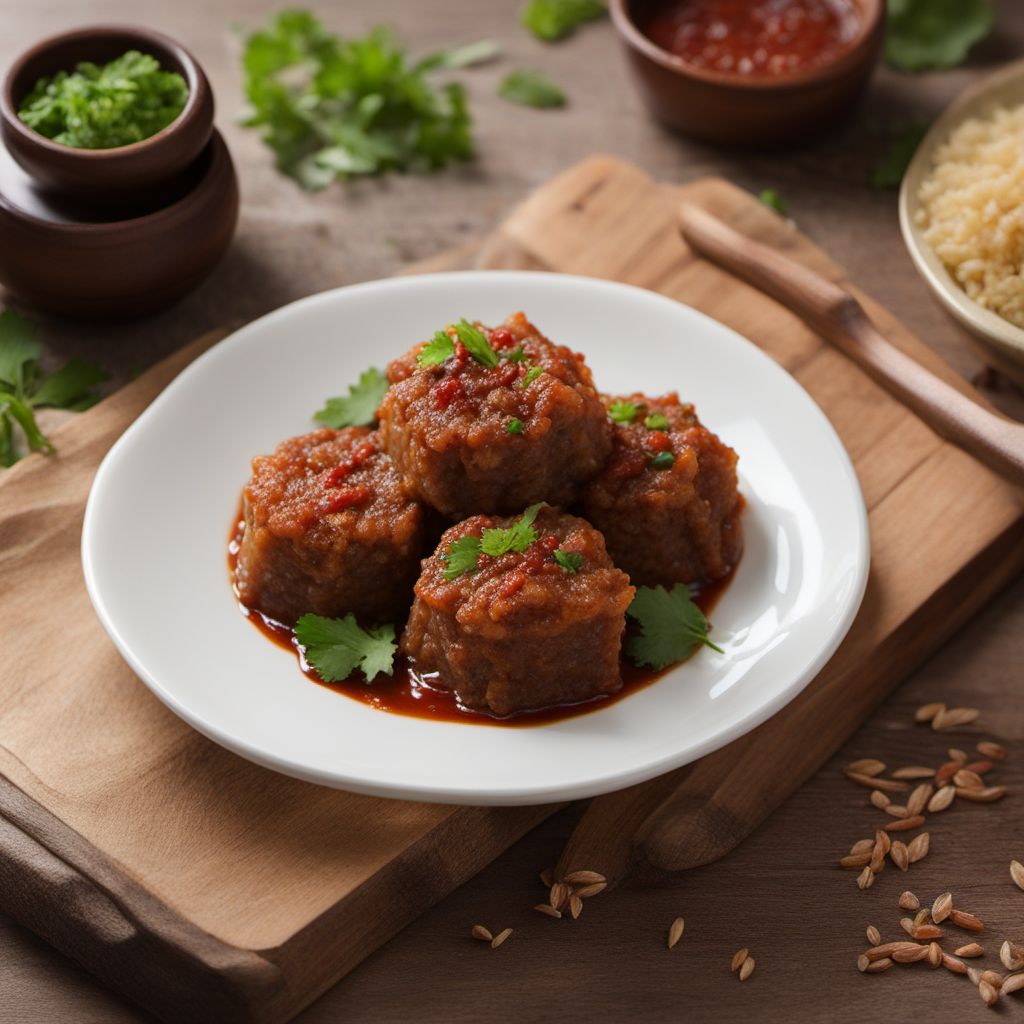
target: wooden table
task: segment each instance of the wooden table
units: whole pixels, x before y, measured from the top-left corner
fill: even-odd
[[[535,874],[553,861],[574,820],[570,810],[548,821],[483,873],[392,941],[300,1017],[300,1022],[516,1019],[608,1020],[819,1021],[830,1016],[863,1021],[902,1009],[982,1021],[989,1014],[966,979],[916,966],[863,977],[853,967],[869,923],[898,938],[897,894],[908,887],[929,900],[946,888],[990,923],[983,939],[994,951],[1005,936],[1024,941],[1024,895],[1009,884],[1008,861],[1024,858],[1024,826],[1016,803],[1024,774],[1024,707],[1018,689],[1024,644],[1024,582],[1016,583],[899,690],[836,758],[730,857],[659,890],[631,886],[588,902],[579,922],[552,922],[529,909],[542,895]],[[375,1],[370,10],[326,15],[330,25],[353,34],[387,21],[424,51],[479,37],[496,38],[506,50],[502,62],[461,75],[469,86],[481,155],[474,165],[429,178],[390,178],[307,196],[277,174],[257,138],[234,125],[241,109],[234,24],[252,24],[273,5],[240,0],[213,5],[184,0],[172,6],[150,0],[48,0],[5,12],[0,64],[46,32],[89,21],[122,20],[159,27],[187,44],[207,68],[219,100],[219,116],[242,176],[243,210],[239,237],[224,265],[194,296],[158,318],[113,328],[54,323],[45,325],[51,359],[80,355],[104,363],[121,380],[212,325],[247,320],[291,299],[335,285],[392,273],[406,263],[484,232],[529,189],[592,150],[622,153],[663,179],[682,181],[717,172],[754,191],[778,188],[800,226],[850,269],[851,275],[969,378],[982,369],[964,336],[931,301],[898,239],[895,196],[865,186],[882,125],[913,114],[932,116],[967,83],[1024,50],[1024,8],[1001,0],[995,33],[963,70],[914,78],[881,71],[861,114],[837,134],[809,148],[786,154],[725,153],[672,137],[647,120],[629,86],[609,24],[592,25],[560,47],[542,47],[517,27],[518,0]],[[834,862],[877,820],[861,791],[841,777],[844,762],[875,755],[892,764],[938,763],[947,745],[974,746],[963,736],[949,741],[911,723],[914,706],[936,699],[974,705],[1012,751],[1000,777],[1018,793],[999,805],[958,807],[932,819],[932,853],[905,876],[889,868],[866,894]],[[0,917],[0,1023],[138,1022],[148,1019],[15,923]],[[539,67],[565,86],[573,104],[566,112],[539,112],[511,106],[494,97],[494,85],[507,68]],[[495,952],[467,937],[475,922],[517,929],[507,944]],[[753,979],[740,985],[727,965],[739,946],[749,946],[759,963]],[[685,938],[671,954],[663,947],[667,926],[679,914],[687,919]],[[989,394],[1002,407],[1019,412],[1021,399],[998,380]]]

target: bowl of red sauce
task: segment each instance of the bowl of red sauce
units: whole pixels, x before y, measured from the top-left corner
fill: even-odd
[[[654,115],[670,128],[706,141],[763,147],[794,143],[824,131],[854,106],[878,61],[884,34],[885,0],[610,0],[611,14],[644,100]]]

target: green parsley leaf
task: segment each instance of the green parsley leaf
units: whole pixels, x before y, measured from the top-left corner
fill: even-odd
[[[662,470],[670,468],[676,460],[675,455],[669,451],[662,451],[653,455],[650,459],[650,465],[656,469]]]
[[[948,69],[963,63],[971,47],[989,34],[993,24],[993,10],[988,0],[889,0],[887,7],[887,24],[885,46],[885,57],[888,64],[901,70],[915,72],[931,69]]]
[[[468,59],[456,51],[414,63],[386,30],[379,28],[360,38],[342,38],[327,31],[309,11],[289,10],[271,17],[265,27],[247,36],[242,59],[246,95],[252,111],[245,124],[261,129],[263,141],[273,150],[278,168],[308,189],[322,189],[335,180],[390,171],[432,171],[472,156],[471,124],[463,88],[454,82],[437,89],[428,78],[430,70]]]
[[[520,105],[541,109],[559,108],[566,105],[567,97],[563,90],[539,72],[524,70],[517,70],[504,77],[498,87],[498,95],[502,98]]]
[[[669,423],[666,417],[660,413],[653,413],[645,418],[644,425],[651,430],[659,430],[663,431],[669,429]]]
[[[787,204],[782,198],[778,191],[772,188],[763,189],[758,197],[759,201],[766,206],[772,209],[781,215],[787,214]]]
[[[481,552],[494,558],[511,551],[516,552],[524,552],[538,537],[532,525],[544,503],[541,502],[528,507],[517,521],[509,528],[489,528],[484,530],[481,540]]]
[[[512,418],[507,425],[506,429],[509,434],[513,434],[515,435],[522,434],[524,427],[523,422],[517,418]]]
[[[583,559],[581,554],[577,552],[568,552],[559,547],[554,551],[553,556],[556,563],[569,573],[574,574],[581,568]]]
[[[437,331],[429,342],[425,344],[417,356],[417,361],[420,366],[432,366],[442,363],[454,354],[454,343],[446,331]]]
[[[546,41],[555,41],[567,35],[580,23],[598,18],[604,15],[606,11],[604,0],[529,0],[521,13],[521,22],[535,36]]]
[[[360,627],[351,613],[341,618],[329,618],[307,613],[298,620],[293,632],[306,660],[326,682],[338,682],[348,679],[356,669],[361,670],[367,681],[372,682],[378,674],[389,674],[393,668],[393,661],[397,648],[394,625],[388,624],[368,629]]]
[[[544,371],[542,367],[534,366],[529,366],[526,373],[523,378],[522,385],[524,389],[529,387]]]
[[[505,358],[509,361],[515,363],[525,362],[527,359],[524,349],[520,344],[516,349],[512,350],[505,355]]]
[[[486,63],[494,59],[501,51],[500,45],[492,40],[480,40],[463,46],[433,54],[421,60],[417,66],[419,70],[445,69],[450,70],[463,68]]]
[[[464,536],[451,544],[447,552],[442,556],[447,566],[444,572],[445,580],[452,581],[467,572],[475,571],[481,550],[481,538],[474,536]]]
[[[637,416],[639,410],[636,404],[628,401],[617,401],[610,406],[608,410],[608,415],[615,423],[626,424],[634,422]]]
[[[496,352],[491,348],[488,340],[482,331],[463,318],[454,326],[459,339],[474,359],[489,369],[498,366],[499,358]]]
[[[722,653],[721,649],[708,639],[709,625],[701,610],[692,599],[690,589],[686,584],[677,584],[670,592],[661,586],[653,588],[639,587],[626,614],[639,624],[639,633],[627,640],[627,653],[636,664],[661,669],[686,659],[702,644]]]
[[[162,69],[155,56],[131,50],[102,67],[90,62],[79,62],[73,72],[59,71],[51,77],[41,78],[22,102],[17,116],[30,128],[53,141],[71,147],[87,149],[107,149],[131,144],[153,136],[174,121],[185,107],[188,97],[188,85],[179,73]]]
[[[904,126],[899,135],[894,138],[886,151],[876,162],[871,175],[871,183],[874,188],[882,190],[899,188],[905,173],[917,149],[927,132],[929,125],[923,121],[914,121]]]
[[[24,386],[23,366],[27,363],[37,361],[42,354],[42,348],[35,325],[12,310],[5,310],[0,315],[0,381],[17,390]]]
[[[358,384],[350,386],[348,396],[330,398],[326,400],[325,406],[314,414],[313,419],[333,429],[338,429],[349,426],[361,426],[370,425],[376,422],[376,412],[390,383],[382,372],[374,367],[362,372]]]
[[[98,398],[93,389],[109,377],[108,373],[93,365],[74,358],[41,382],[38,388],[30,398],[31,404],[36,407],[47,406],[62,408],[70,408],[79,411],[92,405]]]

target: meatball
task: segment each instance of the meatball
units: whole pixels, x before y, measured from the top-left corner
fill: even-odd
[[[477,566],[449,580],[457,564],[446,557],[462,538],[478,538],[488,529],[508,529],[519,517],[509,519],[475,516],[447,529],[435,553],[424,561],[402,646],[418,673],[434,686],[454,691],[463,705],[499,716],[549,706],[579,702],[618,691],[622,685],[619,660],[626,610],[635,594],[626,575],[611,564],[601,535],[582,519],[544,507],[537,516],[525,550],[478,558]]]
[[[584,490],[582,512],[603,533],[615,564],[628,573],[633,584],[650,586],[718,579],[726,575],[738,560],[742,547],[739,517],[742,504],[737,488],[736,453],[700,423],[692,405],[682,404],[674,393],[656,399],[637,394],[621,397],[605,397],[605,403],[616,415],[614,454],[605,468]]]
[[[565,506],[577,498],[581,484],[597,474],[611,450],[611,428],[583,358],[566,347],[555,345],[539,333],[521,312],[510,316],[500,328],[482,331],[496,357],[490,367],[473,358],[452,327],[447,331],[454,344],[453,354],[437,365],[421,366],[417,359],[425,346],[419,345],[387,368],[391,385],[379,410],[385,449],[415,495],[452,519],[476,513],[510,514],[540,500]]]
[[[424,545],[424,508],[407,494],[390,458],[381,450],[379,435],[363,427],[340,430],[321,429],[280,443],[273,453],[253,459],[253,475],[243,492],[245,525],[235,573],[236,591],[244,604],[288,625],[307,612],[339,617],[350,612],[367,622],[392,622],[406,614]]]

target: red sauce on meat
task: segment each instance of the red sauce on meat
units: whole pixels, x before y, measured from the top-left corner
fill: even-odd
[[[265,637],[296,656],[302,671],[313,682],[379,710],[433,720],[520,727],[539,726],[599,710],[648,686],[672,668],[657,671],[635,666],[623,657],[621,663],[623,686],[617,693],[581,703],[557,706],[500,718],[462,706],[452,692],[432,688],[430,677],[419,674],[409,660],[400,655],[395,659],[395,671],[389,676],[378,676],[370,686],[359,676],[337,683],[326,683],[304,662],[294,642],[291,629],[240,603],[240,611]],[[731,581],[733,573],[726,577],[702,586],[694,599],[707,617]],[[526,553],[526,557],[517,571],[509,574],[507,586],[517,580],[521,587],[531,564],[531,555],[552,552],[551,537],[538,539]],[[240,510],[230,533],[228,549],[228,567],[233,581],[244,524]],[[542,570],[545,563],[542,558],[533,560]]]
[[[659,48],[674,54],[697,68],[753,78],[778,78],[810,71],[831,63],[848,50],[861,25],[861,17],[852,0],[663,0],[650,6],[639,27]]]

